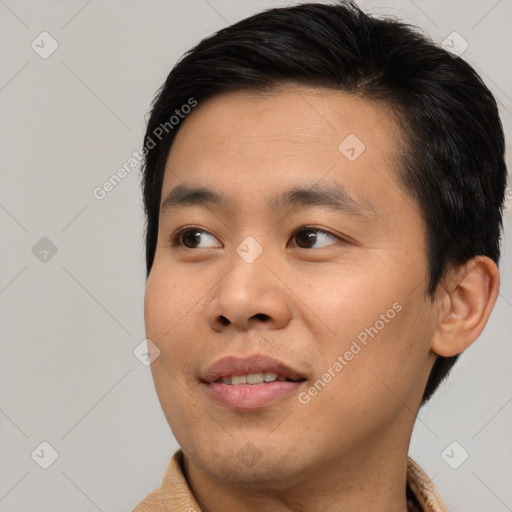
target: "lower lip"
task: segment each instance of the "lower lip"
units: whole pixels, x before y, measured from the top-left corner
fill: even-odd
[[[251,384],[239,385],[231,385],[220,382],[216,382],[205,384],[209,390],[214,399],[229,408],[250,410],[264,408],[285,397],[297,392],[303,382],[281,381],[274,381],[274,382],[250,385]]]

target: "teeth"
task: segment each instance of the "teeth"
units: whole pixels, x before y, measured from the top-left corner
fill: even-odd
[[[270,382],[275,381],[278,377],[278,375],[274,373],[270,372],[267,372],[263,374],[264,381],[266,382]]]
[[[237,376],[226,377],[222,378],[222,383],[230,385],[235,385],[250,384],[248,385],[260,384],[266,382],[272,382],[277,380],[281,381],[285,381],[287,379],[285,377],[271,372],[266,372],[262,373],[257,373],[245,375]]]
[[[232,385],[237,385],[246,384],[247,382],[247,376],[243,375],[241,376],[233,376],[231,377],[231,381]]]
[[[260,384],[264,382],[264,377],[262,373],[258,373],[254,374],[249,374],[247,377],[247,381],[246,379],[247,384]]]

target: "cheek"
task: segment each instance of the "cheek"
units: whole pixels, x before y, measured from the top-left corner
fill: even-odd
[[[334,394],[325,393],[325,397],[338,403],[371,403],[396,399],[393,392],[400,396],[423,385],[429,352],[430,340],[436,326],[429,302],[423,295],[423,286],[417,287],[411,294],[411,275],[419,276],[422,272],[412,273],[410,267],[405,274],[398,272],[396,264],[387,268],[374,266],[365,273],[353,272],[324,284],[323,290],[316,295],[315,312],[329,328],[329,339],[319,347],[326,365],[325,370],[337,374],[329,388]],[[341,363],[333,369],[335,362]]]
[[[183,377],[188,374],[188,362],[194,359],[193,345],[190,341],[190,334],[193,330],[193,324],[198,322],[194,317],[194,304],[199,309],[198,299],[195,295],[196,291],[188,286],[186,276],[173,274],[161,271],[158,265],[154,265],[147,281],[144,300],[144,314],[146,333],[146,337],[156,344],[160,351],[159,357],[150,365],[156,391],[163,410],[169,424],[173,430],[179,430],[183,417],[187,417],[188,412],[178,415],[170,413],[178,409],[184,411],[190,406],[187,402],[188,394],[183,394],[183,389],[186,384]]]
[[[144,304],[144,316],[146,328],[146,334],[148,338],[158,340],[165,345],[173,338],[176,333],[185,332],[197,319],[201,306],[201,299],[204,293],[204,287],[199,286],[192,276],[188,276],[182,273],[163,272],[156,265],[151,272],[146,285]]]
[[[366,329],[372,329],[376,321],[379,332],[383,329],[384,323],[386,327],[400,315],[396,310],[403,299],[403,294],[397,285],[378,278],[380,274],[372,275],[373,269],[344,268],[337,272],[331,270],[329,274],[318,281],[322,284],[316,286],[314,290],[308,289],[304,295],[308,297],[308,302],[315,317],[323,322],[333,342],[338,339],[337,349],[343,349],[345,344],[360,335],[364,339]]]
[[[146,337],[154,343],[160,351],[159,357],[155,359],[151,366],[155,386],[160,399],[165,402],[170,399],[169,392],[163,390],[171,390],[176,384],[176,378],[180,379],[182,363],[189,358],[184,352],[190,344],[184,343],[180,334],[185,331],[188,318],[185,312],[189,309],[180,296],[184,295],[180,291],[180,283],[169,276],[152,270],[145,289],[144,313]],[[168,408],[169,404],[164,409]]]
[[[343,370],[344,382],[339,381],[341,394],[349,390],[355,400],[354,406],[357,411],[364,404],[364,410],[359,410],[361,414],[367,414],[368,408],[373,409],[381,414],[392,412],[397,414],[406,404],[410,410],[414,410],[425,386],[430,366],[430,341],[433,331],[433,324],[427,320],[428,309],[420,298],[412,299],[408,297],[396,302],[389,308],[389,304],[384,304],[369,317],[365,326],[357,329],[357,333],[346,344],[347,351],[343,353],[345,360],[350,359]]]

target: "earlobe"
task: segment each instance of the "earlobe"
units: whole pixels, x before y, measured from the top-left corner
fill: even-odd
[[[490,316],[498,295],[500,280],[499,271],[495,262],[486,256],[477,256],[467,262],[455,272],[451,276],[447,281],[447,287],[443,293],[437,328],[431,342],[431,350],[439,356],[450,357],[459,354],[473,343],[482,332]]]

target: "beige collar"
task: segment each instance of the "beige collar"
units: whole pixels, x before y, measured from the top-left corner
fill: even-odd
[[[160,487],[151,493],[135,508],[133,512],[202,512],[194,497],[183,472],[182,468],[183,454],[182,450],[178,450],[171,459]],[[431,480],[416,462],[408,457],[407,468],[407,483],[422,512],[448,512],[447,506],[443,502]],[[411,511],[419,509],[412,507]]]

